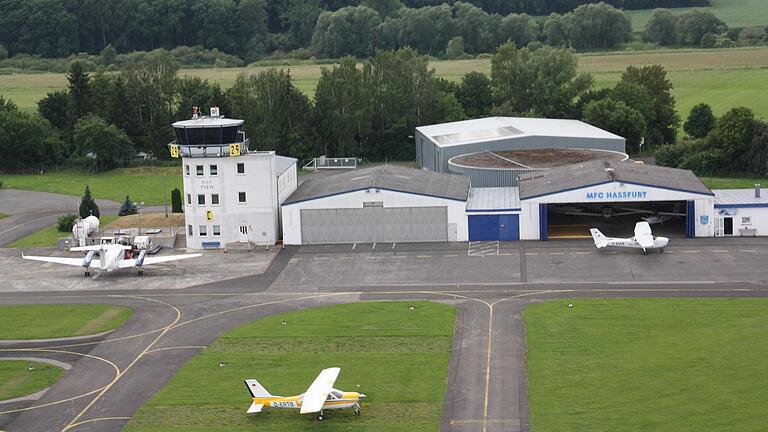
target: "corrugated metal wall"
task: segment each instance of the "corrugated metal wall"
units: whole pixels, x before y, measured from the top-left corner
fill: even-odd
[[[302,239],[302,244],[366,243],[383,242],[448,242],[447,207],[400,207],[396,208],[364,207],[365,208],[339,209],[304,209],[300,210]]]
[[[534,172],[537,170],[523,169],[484,169],[460,166],[456,165],[449,165],[450,172],[464,175],[470,178],[472,187],[518,187],[518,176]]]
[[[416,145],[421,147],[421,157],[420,166],[439,172],[449,172],[448,161],[452,157],[460,155],[485,151],[497,151],[527,149],[566,148],[581,148],[625,152],[625,140],[615,139],[581,138],[569,137],[554,137],[526,136],[490,142],[478,142],[444,147],[440,148],[421,134],[416,131]]]

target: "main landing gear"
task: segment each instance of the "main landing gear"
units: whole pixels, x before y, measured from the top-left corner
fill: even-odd
[[[323,421],[324,419],[323,411],[321,410],[318,415],[317,417],[318,421]]]
[[[84,277],[89,277],[91,276],[91,272],[88,270],[87,269],[84,273]]]
[[[354,408],[354,412],[356,416],[360,416],[361,414],[360,404],[356,404]]]
[[[143,276],[144,272],[143,274],[143,269],[139,269],[138,272],[138,276]]]

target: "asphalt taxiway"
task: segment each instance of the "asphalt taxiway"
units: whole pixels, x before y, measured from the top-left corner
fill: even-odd
[[[38,400],[0,406],[0,430],[13,431],[120,431],[136,410],[164,385],[183,364],[228,329],[245,322],[276,313],[337,303],[391,299],[426,299],[456,304],[458,311],[441,431],[530,431],[525,376],[525,343],[522,310],[527,303],[550,299],[587,297],[760,296],[768,295],[768,271],[763,267],[768,257],[768,239],[735,239],[678,240],[662,254],[641,255],[633,251],[597,251],[589,242],[568,241],[473,244],[412,244],[346,245],[284,249],[252,274],[222,274],[222,279],[179,283],[183,288],[153,284],[151,288],[140,289],[141,277],[109,274],[97,279],[98,289],[81,289],[80,282],[63,291],[50,290],[47,279],[66,276],[58,270],[26,277],[23,284],[0,294],[0,304],[61,303],[108,303],[134,308],[133,318],[116,331],[93,339],[37,342],[0,342],[0,357],[47,357],[73,365],[58,382]],[[5,255],[0,272],[18,264],[16,256]],[[249,257],[262,263],[264,251],[243,255],[241,265],[247,265]],[[49,290],[38,293],[40,285]]]

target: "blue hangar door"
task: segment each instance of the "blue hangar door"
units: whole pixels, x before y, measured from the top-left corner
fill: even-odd
[[[498,215],[471,215],[468,217],[469,233],[469,241],[475,241],[498,240],[519,240],[519,215],[500,214]]]

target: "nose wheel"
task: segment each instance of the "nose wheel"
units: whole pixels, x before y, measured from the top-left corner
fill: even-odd
[[[662,247],[659,251],[660,254],[663,254],[664,253],[664,249]]]
[[[354,408],[354,412],[356,416],[360,416],[361,414],[360,404],[356,404]]]
[[[323,411],[321,410],[317,417],[318,422],[319,421],[323,421],[324,419]]]

